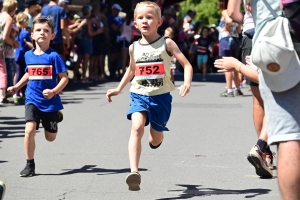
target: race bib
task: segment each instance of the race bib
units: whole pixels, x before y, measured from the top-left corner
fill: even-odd
[[[197,52],[202,53],[206,53],[207,52],[207,48],[206,47],[198,46],[197,48]]]
[[[139,80],[152,79],[156,79],[163,78],[165,75],[164,70],[164,66],[163,62],[154,62],[152,63],[137,63],[136,66],[135,75],[135,79]]]
[[[53,69],[52,65],[28,65],[28,68],[29,80],[51,80],[52,78],[52,69]]]

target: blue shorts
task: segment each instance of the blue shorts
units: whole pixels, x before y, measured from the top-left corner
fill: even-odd
[[[208,61],[208,55],[206,54],[198,54],[197,57],[197,62],[198,66],[202,66],[203,63],[207,63]]]
[[[239,42],[239,38],[237,38],[233,37],[231,42],[229,42],[230,37],[224,37],[226,38],[222,38],[219,43],[219,56],[223,57],[223,56],[227,57],[231,57],[238,58],[239,56],[240,46]]]
[[[169,92],[164,94],[153,96],[146,96],[134,93],[130,93],[131,101],[129,110],[127,113],[127,119],[131,120],[131,115],[136,112],[147,112],[147,119],[145,125],[146,126],[150,123],[151,127],[155,130],[160,132],[165,131],[169,131],[169,130],[166,126],[167,122],[168,122],[171,112],[171,107],[172,97]]]

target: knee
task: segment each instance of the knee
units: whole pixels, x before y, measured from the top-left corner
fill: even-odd
[[[52,142],[56,139],[56,134],[54,133],[48,133],[50,134],[46,134],[45,137],[47,141]]]
[[[36,134],[36,131],[34,127],[27,128],[26,126],[25,133],[25,137],[28,138],[34,138]]]
[[[137,137],[142,137],[142,136],[144,132],[144,125],[138,124],[133,124],[131,130],[131,134]]]

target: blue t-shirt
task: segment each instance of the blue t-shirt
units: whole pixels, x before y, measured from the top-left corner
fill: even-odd
[[[115,16],[109,15],[107,19],[109,27],[110,36],[116,37],[117,36],[121,34],[119,31],[117,31],[113,30],[110,26],[113,24],[120,27],[121,26],[123,25],[123,21],[122,17],[118,16]]]
[[[26,67],[25,72],[28,73],[28,67],[34,67],[40,65],[52,65],[52,76],[50,79],[46,79],[42,80],[42,78],[39,80],[34,80],[30,79],[27,86],[26,93],[26,101],[25,105],[34,104],[41,112],[54,112],[63,109],[63,106],[59,95],[57,95],[52,98],[48,100],[43,96],[43,90],[48,89],[52,89],[56,87],[57,83],[57,77],[59,73],[66,72],[65,64],[62,58],[50,47],[46,52],[40,55],[35,55],[34,52],[35,49],[26,52],[25,55]]]
[[[20,46],[19,48],[16,48],[16,54],[15,61],[18,61],[25,60],[25,53],[29,50],[30,50],[27,46],[24,40],[25,39],[29,42],[31,42],[32,41],[30,35],[29,31],[21,29],[21,30],[18,36],[17,35],[17,40]]]
[[[54,32],[56,35],[53,41],[51,42],[54,44],[62,44],[63,42],[62,32],[61,25],[61,19],[66,19],[67,17],[65,10],[61,7],[57,5],[53,5],[51,6],[47,5],[43,7],[41,11],[41,16],[49,16],[53,18],[54,28]]]
[[[211,45],[212,41],[210,38],[205,38],[201,37],[197,39],[198,44],[197,45],[197,54],[207,54],[209,51],[209,46]]]

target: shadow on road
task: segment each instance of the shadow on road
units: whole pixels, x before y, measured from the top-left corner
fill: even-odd
[[[112,169],[98,168],[94,168],[98,165],[85,165],[81,168],[77,169],[64,169],[64,171],[67,171],[59,174],[35,174],[38,175],[57,175],[55,176],[62,175],[67,175],[83,173],[100,173],[96,175],[104,175],[117,174],[126,173],[130,173],[130,169],[129,168],[117,169]],[[139,171],[147,171],[147,169],[140,168]]]
[[[268,189],[260,189],[262,188],[255,189],[235,190],[228,190],[213,188],[198,188],[202,186],[203,185],[196,185],[180,184],[175,185],[178,186],[185,188],[184,189],[178,190],[170,190],[167,192],[183,192],[179,196],[175,197],[156,199],[159,200],[166,200],[185,199],[190,199],[194,197],[218,195],[245,195],[244,199],[245,198],[255,198],[256,196],[269,194],[268,193],[272,190]]]
[[[23,137],[25,128],[25,123],[24,118],[10,117],[0,117],[0,138],[10,138]],[[9,125],[7,126],[2,126],[4,125]],[[22,133],[21,135],[19,134]]]
[[[4,161],[0,160],[0,163],[4,163],[9,161]]]

